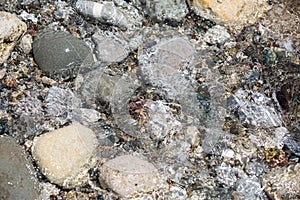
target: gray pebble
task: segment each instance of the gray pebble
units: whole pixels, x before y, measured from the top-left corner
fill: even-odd
[[[89,48],[83,41],[65,32],[61,31],[46,30],[38,34],[33,43],[33,50],[34,58],[41,70],[47,73],[54,74],[73,71],[83,63],[93,62],[93,58]]]

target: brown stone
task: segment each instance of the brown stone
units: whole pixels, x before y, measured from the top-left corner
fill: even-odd
[[[231,25],[239,25],[241,26],[254,23],[261,15],[267,8],[267,2],[264,0],[254,0],[250,1],[244,0],[190,0],[189,3],[193,10],[199,15],[210,19],[217,20],[221,19],[223,21]]]

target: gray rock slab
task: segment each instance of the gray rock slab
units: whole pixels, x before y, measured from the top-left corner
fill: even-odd
[[[49,132],[35,138],[32,149],[32,153],[38,164],[42,172],[50,181],[66,188],[71,188],[85,183],[87,175],[86,174],[89,168],[93,167],[94,164],[92,156],[97,146],[97,140],[95,135],[92,130],[80,124],[75,124]]]
[[[0,199],[18,200],[21,199],[31,199],[33,200],[38,198],[39,189],[38,184],[33,172],[33,167],[31,162],[27,159],[23,149],[18,145],[14,139],[6,136],[4,137],[0,137],[0,195]]]

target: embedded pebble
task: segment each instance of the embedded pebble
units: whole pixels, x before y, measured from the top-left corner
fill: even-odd
[[[55,31],[49,29],[38,33],[33,43],[33,52],[34,58],[41,70],[47,73],[54,74],[62,74],[66,73],[65,76],[71,75],[75,75],[72,73],[76,73],[76,69],[84,63],[93,63],[93,59],[92,54],[89,48],[85,43],[85,42],[75,37],[70,34],[63,31]]]
[[[37,199],[39,192],[38,184],[37,180],[34,175],[34,170],[32,165],[26,157],[26,155],[23,150],[16,142],[14,139],[7,136],[3,136],[5,137],[0,137],[0,195],[0,199]]]
[[[184,76],[182,72],[188,68],[193,60],[195,55],[195,51],[193,47],[188,40],[177,36],[170,38],[164,38],[160,39],[159,43],[147,49],[139,55],[139,59],[140,63],[138,67],[138,74],[140,79],[143,84],[152,86],[161,91],[162,95],[166,96],[165,98],[179,101],[180,104],[184,113],[193,116],[199,116],[198,109],[195,109],[195,105],[197,105],[197,95],[194,89],[191,84],[191,81]]]
[[[245,25],[254,23],[262,14],[263,12],[267,10],[267,2],[263,0],[246,1],[244,0],[217,0],[219,1],[213,0],[187,0],[192,10],[194,10],[197,14],[206,18],[213,19],[217,18],[230,24],[241,25]],[[234,26],[232,28],[238,28],[240,27]]]
[[[148,110],[149,120],[146,125],[146,132],[149,133],[151,138],[157,140],[161,140],[168,135],[172,135],[181,130],[182,126],[180,122],[174,117],[170,110],[170,107],[166,106],[164,102],[160,101],[156,101],[147,106]]]
[[[135,8],[129,4],[124,1],[121,0],[117,1],[117,4],[120,3],[120,7],[117,6],[114,2],[108,1],[95,2],[91,1],[82,0],[78,0],[75,6],[78,11],[84,15],[92,17],[96,19],[98,19],[102,22],[113,25],[123,28],[132,29],[141,25],[141,18],[139,14]]]
[[[88,169],[94,166],[94,162],[92,161],[93,153],[97,145],[96,135],[88,128],[80,124],[73,124],[41,135],[35,138],[33,144],[32,153],[43,174],[52,182],[66,188],[70,188],[82,185],[86,181]]]
[[[224,44],[226,40],[230,38],[230,34],[228,32],[225,27],[218,25],[215,26],[209,29],[208,30],[205,34],[203,40],[204,38],[204,41],[210,44]]]
[[[273,199],[299,199],[300,197],[300,165],[298,162],[296,165],[292,164],[286,168],[274,168],[267,173],[262,176],[262,184],[266,193]]]
[[[20,37],[27,29],[27,25],[22,21],[14,14],[13,14],[6,12],[0,11],[0,60],[0,64],[4,63],[9,57],[11,53],[18,41]]]
[[[94,34],[92,38],[96,46],[95,49],[95,54],[98,60],[107,63],[119,62],[125,59],[129,54],[129,45],[127,41],[123,38],[121,37],[122,35],[118,33],[114,33],[106,31],[102,32],[99,31]]]
[[[32,49],[32,44],[33,40],[31,35],[30,34],[26,34],[21,38],[20,43],[21,44],[19,44],[22,50],[25,54],[29,54]]]
[[[260,181],[257,177],[251,177],[245,176],[238,180],[236,184],[237,184],[236,191],[237,196],[241,199],[249,200],[258,199],[266,200],[268,199],[263,190],[263,188]]]
[[[141,159],[130,155],[123,155],[125,156],[120,156],[109,161],[103,164],[100,170],[101,170],[100,182],[104,182],[108,187],[124,198],[129,198],[141,193],[146,193],[155,190],[159,189],[160,185],[160,178],[157,170],[152,164],[147,161]]]
[[[228,99],[228,106],[230,110],[237,112],[242,123],[254,126],[267,127],[278,127],[282,126],[281,118],[280,116],[273,107],[268,106],[269,99],[265,95],[258,92],[254,92],[249,90],[240,89]],[[251,97],[252,101],[248,101],[249,97]]]
[[[136,0],[135,3],[139,6],[141,10],[151,17],[157,20],[162,21],[167,19],[170,20],[181,21],[185,16],[188,12],[187,6],[184,0],[163,0],[165,1],[157,0],[148,1],[146,0]]]

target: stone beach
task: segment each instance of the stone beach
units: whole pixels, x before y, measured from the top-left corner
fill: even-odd
[[[277,200],[281,199],[294,200],[300,199],[300,37],[300,3],[292,0],[217,0],[152,0],[43,0],[39,1],[27,0],[0,1],[0,199],[6,200],[33,199],[41,200],[78,199],[106,200],[121,199],[207,199]]]

